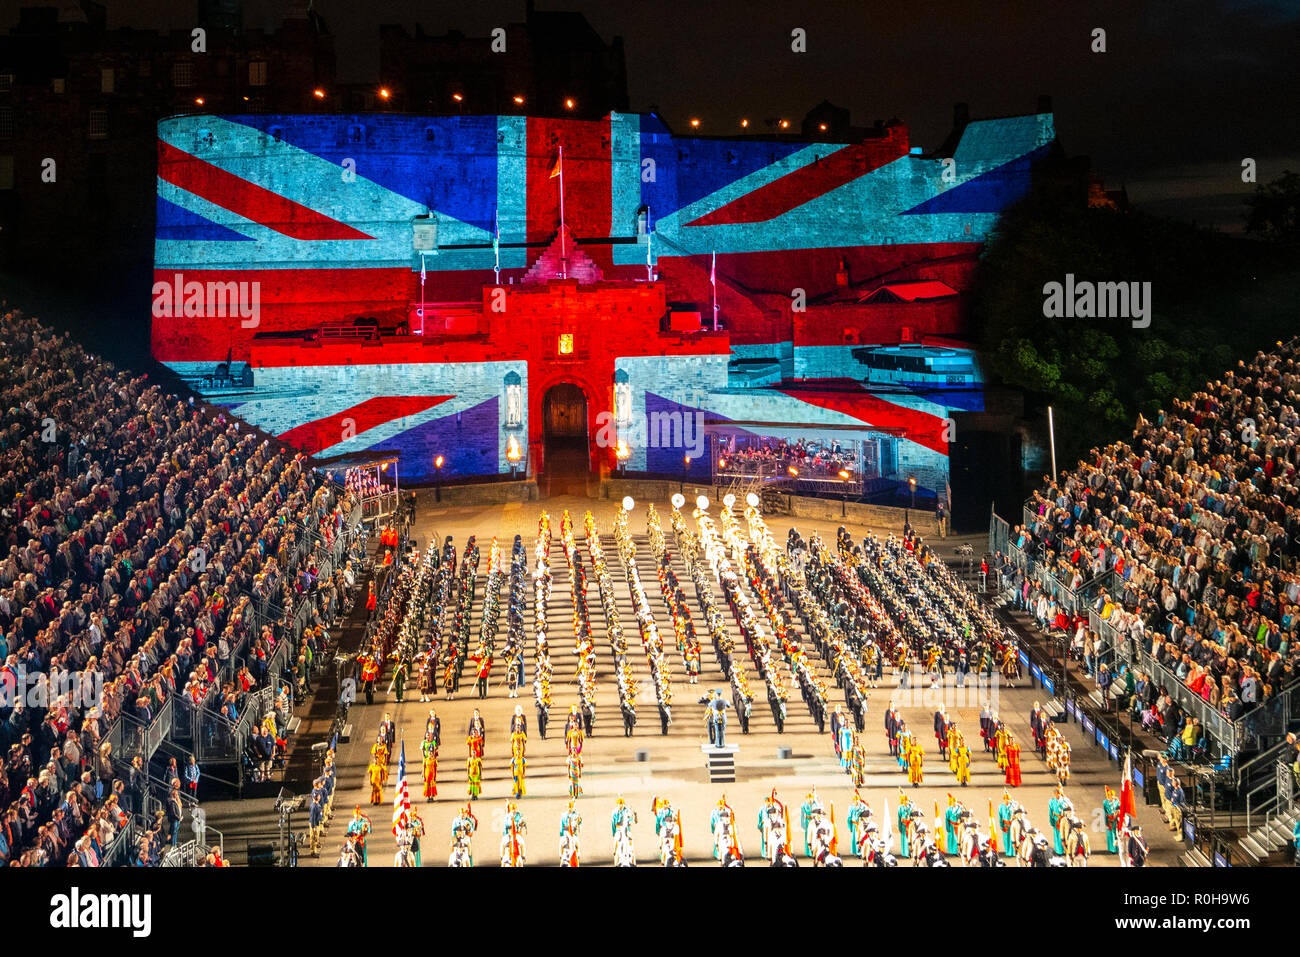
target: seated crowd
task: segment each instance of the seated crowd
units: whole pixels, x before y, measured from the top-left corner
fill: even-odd
[[[1177,742],[1170,750],[1195,749],[1204,731],[1141,666],[1152,658],[1211,706],[1233,721],[1296,685],[1300,649],[1294,639],[1300,615],[1300,577],[1296,565],[1299,511],[1300,418],[1297,414],[1300,365],[1294,343],[1257,356],[1150,421],[1141,417],[1131,439],[1091,452],[1088,460],[1032,496],[1033,524],[1013,531],[1010,537],[1071,589],[1111,571],[1113,585],[1098,592],[1090,607],[1116,629],[1119,656],[1138,665],[1109,661],[1111,649],[1088,627],[1087,606],[1071,617],[1042,586],[1001,555],[1003,583],[1014,589],[1016,604],[1033,612],[1044,627],[1066,630],[1109,700],[1129,706],[1150,729]]]
[[[285,618],[259,628],[254,610],[294,608],[295,597],[310,592],[326,621],[343,594],[342,574],[319,578],[314,544],[334,541],[347,508],[300,459],[221,414],[214,414],[125,372],[33,319],[11,310],[0,317],[0,715],[0,815],[0,866],[95,866],[134,815],[144,821],[149,777],[133,747],[171,697],[177,724],[202,707],[234,723],[245,695],[268,681],[267,664],[278,641],[292,638]],[[179,831],[167,800],[168,825],[145,826],[132,855],[133,863],[154,864]],[[120,720],[129,726],[125,734],[109,733]]]
[[[854,448],[842,448],[837,440],[827,445],[807,442],[804,438],[797,441],[763,439],[760,443],[720,452],[719,471],[745,475],[787,475],[794,468],[800,478],[843,478],[839,474],[842,470],[857,478],[858,457]]]

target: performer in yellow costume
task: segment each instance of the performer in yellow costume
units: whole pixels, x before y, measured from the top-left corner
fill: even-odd
[[[386,785],[388,777],[389,751],[386,742],[381,738],[372,747],[371,751],[374,764],[378,765],[382,770],[382,783]]]
[[[432,732],[428,732],[422,745],[424,794],[426,800],[437,796],[437,786],[436,782],[438,750]]]
[[[970,781],[970,774],[971,754],[963,739],[953,751],[953,763],[957,782],[962,786],[967,786]]]
[[[948,762],[951,772],[957,774],[957,754],[958,750],[964,743],[964,735],[954,727],[950,727],[949,734],[949,751]]]
[[[923,774],[924,752],[919,743],[913,743],[909,751],[907,765],[909,783],[918,787],[923,781]]]

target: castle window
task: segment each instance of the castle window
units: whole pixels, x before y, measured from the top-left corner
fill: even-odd
[[[506,424],[507,428],[517,428],[522,424],[523,402],[521,377],[517,372],[511,371],[504,378],[506,401],[507,419]]]
[[[561,355],[571,355],[574,351],[574,335],[571,333],[563,333],[559,335],[558,344],[558,353]]]
[[[632,393],[629,374],[624,369],[617,369],[614,378],[615,419],[620,428],[630,424],[632,417]]]

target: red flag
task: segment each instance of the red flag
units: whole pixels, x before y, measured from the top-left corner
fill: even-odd
[[[549,174],[549,178],[555,178],[559,176],[561,172],[562,156],[562,150],[557,156],[556,160]]]
[[[1120,795],[1120,813],[1135,818],[1136,814],[1136,803],[1132,779],[1131,752],[1126,756]]]

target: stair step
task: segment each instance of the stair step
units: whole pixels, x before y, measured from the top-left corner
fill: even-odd
[[[1292,830],[1275,821],[1269,827],[1265,832],[1265,836],[1268,837],[1274,849],[1280,849],[1289,845],[1293,838]]]
[[[1258,863],[1262,863],[1269,856],[1267,851],[1258,844],[1253,838],[1248,836],[1240,840],[1239,847],[1243,850]]]

